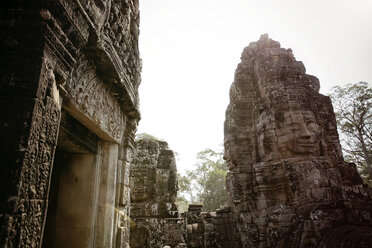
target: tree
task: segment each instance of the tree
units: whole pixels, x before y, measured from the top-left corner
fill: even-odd
[[[332,92],[330,96],[333,102],[338,126],[342,133],[341,136],[342,143],[344,144],[343,149],[346,154],[345,158],[356,163],[360,173],[366,183],[372,185],[372,108],[372,89],[365,81],[353,84],[349,84],[344,87],[337,86],[332,88]]]
[[[197,154],[197,160],[196,169],[191,171],[187,171],[187,176],[191,184],[191,189],[190,198],[193,203],[203,203],[203,211],[213,211],[226,205],[227,203],[227,194],[225,182],[225,178],[227,173],[227,167],[222,159],[223,155],[221,152],[216,152],[210,149],[205,149]]]
[[[179,190],[178,193],[176,203],[178,207],[178,211],[181,213],[186,212],[188,209],[188,200],[186,197],[186,195],[192,196],[191,186],[191,182],[188,176],[182,176],[181,174],[177,173],[177,177]]]

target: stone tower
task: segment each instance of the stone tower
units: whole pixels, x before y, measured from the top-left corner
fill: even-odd
[[[149,247],[158,248],[162,248],[167,245],[176,248],[180,248],[185,247],[185,236],[186,232],[185,220],[178,217],[178,210],[175,204],[178,190],[176,161],[173,151],[169,149],[167,142],[144,136],[136,139],[135,146],[135,156],[131,167],[130,178],[131,200],[131,210],[130,215],[131,219],[130,240],[130,247],[135,248]]]
[[[258,42],[254,42],[244,49],[230,89],[230,103],[226,111],[224,147],[225,151],[224,157],[229,167],[227,178],[227,185],[230,202],[242,239],[243,247],[340,247],[344,244],[348,247],[371,247],[372,239],[372,208],[371,189],[364,185],[356,169],[355,165],[344,161],[338,136],[335,117],[330,98],[319,94],[319,81],[316,77],[306,74],[303,63],[295,60],[291,50],[282,48],[278,42],[263,34]]]

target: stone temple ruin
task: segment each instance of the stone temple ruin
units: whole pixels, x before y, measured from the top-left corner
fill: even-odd
[[[131,202],[130,217],[131,226],[130,231],[130,248],[154,247],[161,248],[167,246],[174,248],[213,248],[222,247],[229,248],[240,247],[240,237],[236,225],[235,220],[229,208],[220,210],[215,213],[202,212],[203,205],[195,205],[190,204],[187,213],[179,214],[175,202],[178,190],[177,179],[177,172],[174,154],[169,148],[167,142],[146,137],[136,139],[130,175]]]
[[[177,172],[174,154],[168,147],[166,142],[148,138],[141,138],[136,141],[135,157],[131,166],[130,178],[131,198],[131,210],[130,215],[132,223],[130,231],[130,248],[155,247],[161,247],[168,245],[171,247],[186,247],[185,230],[185,220],[182,218],[178,218],[178,211],[175,203],[178,189],[177,180]]]
[[[235,78],[230,90],[230,103],[226,111],[225,132],[225,157],[229,170],[226,181],[230,203],[242,241],[242,247],[372,247],[372,190],[362,182],[355,165],[344,161],[338,136],[335,117],[330,99],[318,93],[319,89],[319,82],[317,78],[305,73],[305,68],[302,62],[296,61],[290,49],[281,48],[279,43],[263,35],[258,42],[254,42],[244,49],[241,59],[235,73]]]
[[[141,63],[138,50],[139,18],[138,0],[5,0],[0,3],[1,94],[0,143],[2,158],[0,164],[0,247],[29,247],[38,248],[61,247],[170,248],[309,247],[329,248],[338,247],[372,247],[372,192],[362,181],[354,165],[343,161],[332,105],[329,98],[319,94],[319,81],[313,76],[307,75],[302,63],[295,60],[291,50],[280,48],[279,43],[264,36],[244,49],[230,92],[230,104],[226,112],[225,133],[225,158],[230,170],[226,180],[230,206],[212,213],[202,212],[202,205],[189,205],[189,212],[179,215],[175,203],[178,188],[175,159],[166,142],[144,138],[135,140],[136,127],[140,119],[138,89],[140,83]]]
[[[139,21],[138,0],[72,0],[38,1],[6,0],[1,2],[0,28],[1,54],[1,139],[0,144],[2,156],[0,170],[1,193],[0,198],[0,247],[128,247],[130,223],[128,216],[130,203],[129,174],[134,144],[134,136],[140,115],[138,109],[138,87],[140,83],[141,62],[138,49]]]

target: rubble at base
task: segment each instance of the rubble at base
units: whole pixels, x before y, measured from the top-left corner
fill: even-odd
[[[162,248],[167,245],[172,248],[179,248],[183,247],[196,248],[236,248],[241,247],[236,226],[231,213],[230,208],[221,209],[216,212],[202,212],[203,205],[190,204],[187,212],[179,214],[175,202],[178,190],[177,181],[177,170],[173,151],[168,148],[168,144],[164,141],[157,140],[153,138],[145,137],[136,140],[134,156],[130,176],[131,202],[130,217],[131,221],[130,236],[130,248],[136,248],[145,247]]]

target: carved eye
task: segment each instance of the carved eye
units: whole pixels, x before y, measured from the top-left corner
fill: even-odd
[[[318,125],[317,124],[313,122],[310,122],[307,124],[308,130],[315,131],[318,129]]]
[[[297,131],[301,130],[301,125],[298,123],[292,123],[291,131],[292,130],[293,131]]]

